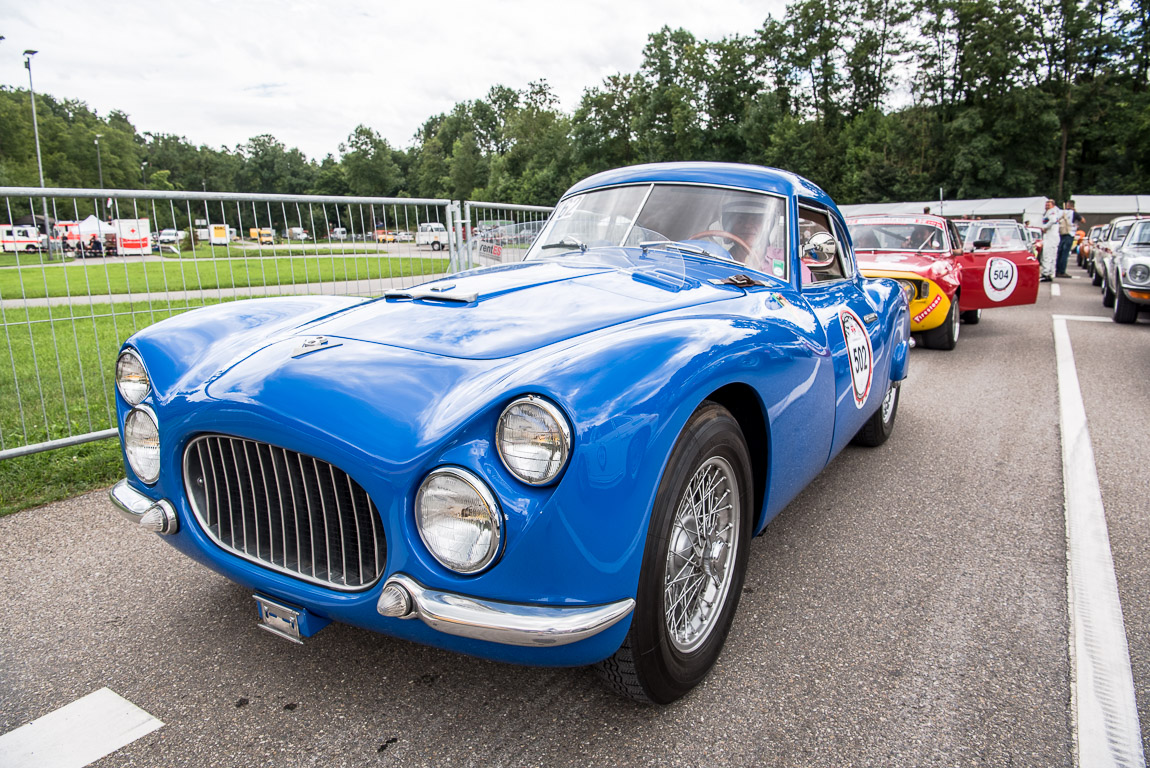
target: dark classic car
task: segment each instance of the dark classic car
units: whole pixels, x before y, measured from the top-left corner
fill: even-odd
[[[715,664],[737,608],[752,539],[850,442],[880,445],[892,432],[910,347],[908,304],[897,282],[858,274],[843,217],[820,188],[786,171],[730,164],[686,163],[632,167],[594,175],[567,192],[522,261],[465,272],[369,299],[320,295],[239,301],[187,312],[139,332],[127,341],[116,364],[117,407],[127,475],[111,492],[120,511],[205,565],[254,591],[261,628],[299,642],[333,620],[476,656],[530,665],[597,665],[608,685],[634,699],[666,703],[691,690]]]

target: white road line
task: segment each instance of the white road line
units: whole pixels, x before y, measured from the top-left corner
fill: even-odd
[[[1058,284],[1052,283],[1050,289],[1052,297],[1056,297],[1060,296],[1061,290],[1060,292],[1060,287]]]
[[[107,688],[103,688],[0,737],[0,766],[7,768],[81,768],[127,745],[162,726],[162,722]]]
[[[1068,601],[1071,626],[1070,649],[1073,678],[1072,703],[1077,751],[1076,763],[1080,768],[1145,767],[1145,761],[1126,636],[1095,462],[1068,330],[1067,321],[1110,322],[1106,317],[1054,315],[1053,320],[1059,391],[1065,507],[1068,548]]]

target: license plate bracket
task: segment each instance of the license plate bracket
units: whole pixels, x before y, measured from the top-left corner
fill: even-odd
[[[300,620],[303,610],[289,607],[257,594],[253,596],[257,603],[259,615],[259,628],[298,644],[303,644],[300,628]]]

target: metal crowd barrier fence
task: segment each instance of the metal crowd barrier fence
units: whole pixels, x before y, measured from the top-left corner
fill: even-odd
[[[521,260],[551,213],[553,207],[475,202],[464,202],[460,224],[461,230],[458,235],[461,239],[460,251],[464,256],[469,267],[485,266]]]
[[[0,459],[116,436],[112,370],[120,344],[139,328],[190,309],[241,298],[310,293],[375,295],[392,288],[405,287],[480,261],[464,231],[475,231],[470,212],[461,218],[459,202],[431,199],[234,194],[163,191],[17,188],[0,187],[0,311],[1,346],[9,352],[6,366],[0,354]],[[527,207],[475,205],[475,212],[513,211],[521,219]]]

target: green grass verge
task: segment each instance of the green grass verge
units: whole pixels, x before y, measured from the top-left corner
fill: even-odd
[[[99,263],[71,264],[64,266],[27,267],[0,270],[0,299],[77,296],[105,296],[111,294],[142,294],[151,292],[181,290],[210,290],[218,288],[242,288],[352,280],[407,277],[440,273],[447,270],[448,259],[395,257],[362,255],[354,257],[341,256],[294,258],[257,258],[234,260],[190,260],[168,259],[152,262],[126,262],[118,260],[103,260]]]
[[[138,302],[130,304],[98,305],[6,311],[0,317],[0,442],[10,448],[114,427],[113,365],[121,343],[137,330],[169,316],[201,306],[205,302]],[[112,484],[123,473],[118,440],[102,441],[0,461],[0,516]]]
[[[26,509],[57,501],[111,485],[124,475],[119,440],[111,439],[0,461],[0,517]]]

